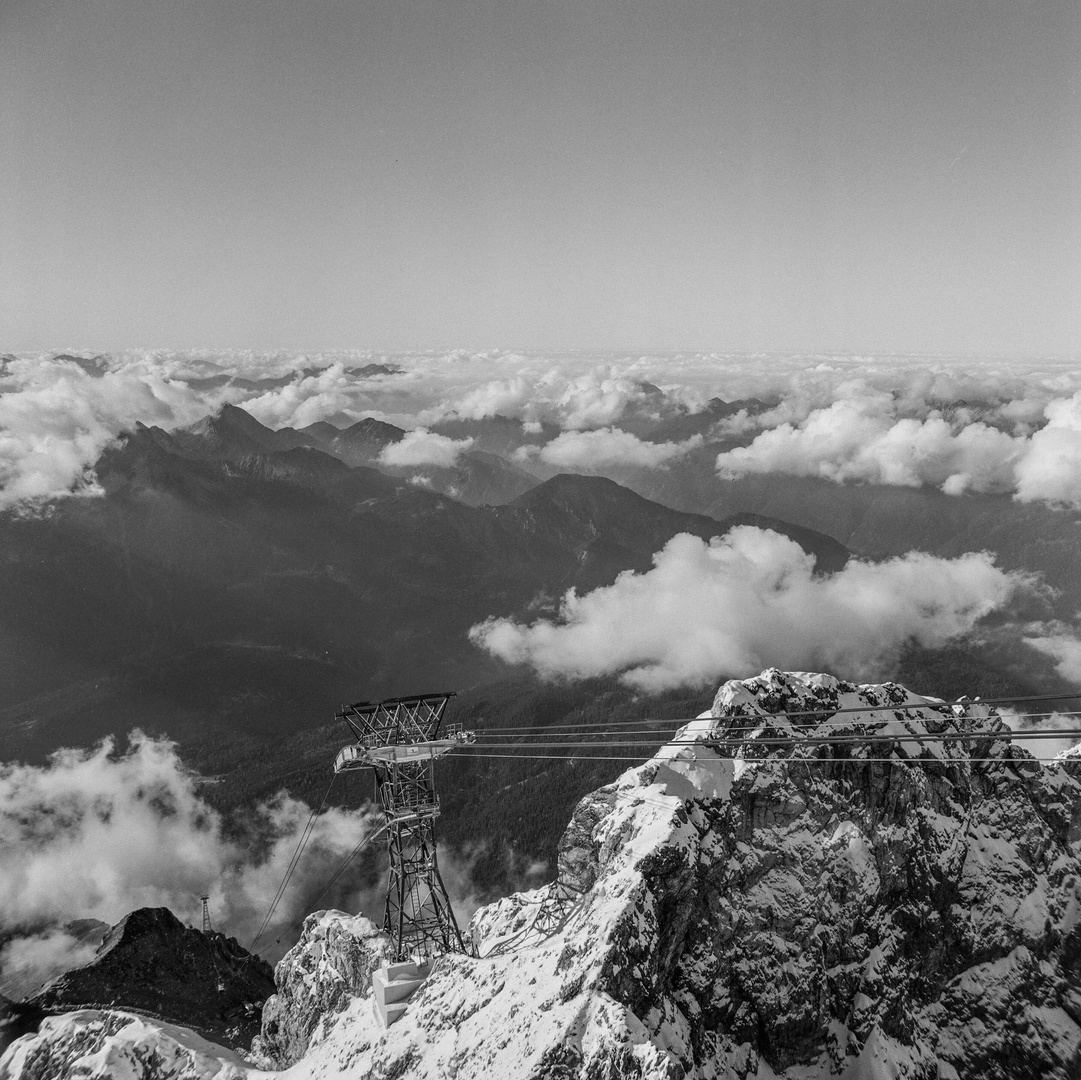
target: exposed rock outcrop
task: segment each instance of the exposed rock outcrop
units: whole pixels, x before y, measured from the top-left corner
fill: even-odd
[[[391,953],[391,939],[366,918],[337,911],[320,911],[305,918],[301,939],[278,964],[275,970],[277,993],[268,999],[263,1008],[261,1033],[253,1047],[257,1056],[280,1068],[292,1065],[305,1054],[312,1035],[324,1020],[331,1020],[355,998],[364,996],[370,991],[372,973]]]
[[[722,687],[711,713],[683,731],[695,748],[675,746],[582,801],[563,839],[559,885],[512,897],[477,913],[472,930],[485,959],[446,958],[397,1026],[380,1038],[352,1029],[353,1047],[372,1039],[363,1059],[375,1070],[435,1078],[444,1069],[463,1077],[712,1077],[815,1076],[1072,1080],[1081,1074],[1081,784],[1066,766],[1044,767],[1011,745],[1011,733],[988,707],[896,709],[922,701],[899,686],[856,687],[825,676],[768,674]],[[348,1037],[342,1023],[321,1053]],[[929,731],[952,741],[920,739]],[[850,743],[816,743],[824,735]]]

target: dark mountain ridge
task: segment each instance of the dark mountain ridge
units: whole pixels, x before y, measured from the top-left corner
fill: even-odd
[[[297,714],[324,718],[342,701],[368,694],[386,696],[417,684],[466,686],[506,676],[506,669],[468,643],[467,629],[490,615],[523,612],[539,594],[610,583],[624,569],[648,570],[652,557],[674,534],[721,535],[732,523],[668,510],[600,477],[557,476],[506,507],[472,507],[366,467],[350,468],[315,447],[236,453],[243,445],[266,439],[260,424],[228,408],[209,438],[223,456],[198,456],[167,432],[141,426],[104,454],[96,467],[105,497],[62,501],[39,519],[0,514],[0,543],[7,569],[0,579],[2,631],[14,674],[0,693],[0,733],[5,757],[40,754],[74,738],[81,745],[132,722],[176,735],[296,725]],[[804,532],[795,536],[829,569],[841,564],[848,553],[828,537]]]
[[[511,500],[538,483],[536,477],[499,455],[473,449],[460,453],[452,466],[425,464],[402,466],[389,465],[380,458],[385,448],[404,439],[406,430],[368,416],[342,430],[323,420],[299,430],[289,427],[275,430],[265,426],[240,407],[228,404],[200,421],[171,433],[137,424],[135,434],[150,431],[155,442],[166,452],[190,459],[244,463],[255,457],[268,457],[302,449],[329,456],[351,467],[375,468],[386,475],[408,481],[429,492],[446,495],[471,505],[500,504]],[[323,467],[314,456],[307,459],[315,470]]]
[[[11,670],[0,686],[0,758],[39,761],[58,746],[83,746],[136,727],[176,739],[187,762],[220,778],[205,794],[223,809],[269,796],[281,787],[317,801],[340,734],[328,723],[341,703],[444,685],[461,691],[471,721],[527,723],[591,708],[591,699],[611,693],[613,682],[550,692],[533,676],[503,664],[469,643],[468,628],[492,615],[529,616],[534,601],[611,583],[623,570],[649,570],[654,553],[680,531],[709,539],[736,524],[669,510],[601,477],[558,476],[501,507],[473,507],[313,448],[250,450],[269,430],[225,409],[202,443],[142,425],[101,456],[96,468],[105,496],[62,500],[41,518],[0,515],[0,636]],[[492,814],[477,812],[491,779],[475,764],[461,769],[459,791],[448,800],[447,835],[469,843],[478,838],[455,818],[492,823]],[[523,810],[507,827],[507,844],[542,850],[555,825]],[[794,532],[783,522],[758,520],[793,536],[829,570],[843,564],[848,552],[826,535]],[[557,812],[590,781],[573,770],[552,777],[559,789],[539,788]],[[499,877],[504,851],[497,835],[485,873]],[[345,798],[354,803],[370,795],[356,784]],[[654,705],[644,700],[635,709],[647,717]],[[685,707],[672,704],[666,715],[686,715]],[[617,700],[625,707],[632,695],[621,687]],[[525,777],[508,771],[507,784]]]
[[[246,1049],[259,1029],[262,1002],[274,992],[273,971],[264,960],[247,952],[235,939],[212,931],[207,934],[182,924],[168,908],[143,908],[130,913],[108,931],[90,963],[64,973],[26,1001],[7,1004],[12,1032],[18,1026],[20,1034],[33,1030],[43,1017],[85,1008],[127,1008],[191,1028],[221,1045]]]
[[[634,557],[633,568],[645,571],[651,564],[651,557],[678,531],[708,539],[743,524],[776,531],[796,541],[806,551],[815,556],[817,573],[834,572],[844,567],[852,552],[828,535],[763,515],[741,514],[719,520],[703,515],[676,511],[645,498],[605,477],[562,473],[542,483],[504,507],[494,508],[498,517],[515,521],[516,526],[561,547],[575,549],[580,559],[588,555],[594,544],[608,551],[615,545]],[[590,529],[590,522],[604,521],[603,535]]]

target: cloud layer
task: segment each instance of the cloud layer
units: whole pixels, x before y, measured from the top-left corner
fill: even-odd
[[[1024,643],[1055,661],[1055,671],[1060,677],[1077,686],[1081,686],[1081,638],[1067,627],[1060,625],[1052,628],[1052,632],[1023,638]]]
[[[508,352],[385,354],[357,351],[308,355],[134,350],[81,362],[50,355],[0,357],[0,509],[95,490],[91,468],[103,448],[137,421],[169,429],[193,422],[227,402],[240,405],[269,427],[303,427],[326,419],[342,427],[367,416],[426,432],[444,419],[478,420],[499,415],[521,422],[524,432],[558,431],[544,450],[555,468],[601,468],[637,463],[651,468],[673,463],[693,448],[662,434],[652,443],[652,426],[701,410],[714,397],[745,403],[713,433],[739,443],[717,459],[722,477],[774,471],[826,477],[836,481],[936,486],[954,495],[972,491],[1012,493],[1018,499],[1081,507],[1081,370],[1069,362],[806,356],[527,354]],[[441,464],[461,451],[429,441],[405,444],[391,454],[423,456],[422,464]]]
[[[470,438],[456,440],[421,427],[406,433],[400,441],[386,445],[379,455],[379,461],[385,465],[407,467],[416,466],[453,467],[459,456],[473,445],[474,440]]]
[[[1036,715],[1021,713],[1009,708],[999,708],[999,713],[1006,724],[1014,731],[1018,733],[1077,729],[1077,716],[1053,712],[1047,715]],[[1075,736],[1055,737],[1045,735],[1033,738],[1016,737],[1013,744],[1026,750],[1035,757],[1043,760],[1052,759],[1058,755],[1073,748],[1079,742]]]
[[[877,564],[852,560],[842,571],[823,577],[812,577],[813,558],[785,536],[753,527],[740,527],[707,543],[688,534],[677,535],[654,558],[654,568],[643,574],[623,572],[613,585],[579,596],[573,589],[564,596],[556,621],[541,619],[529,625],[494,617],[471,628],[472,642],[507,662],[529,664],[544,676],[576,678],[622,673],[623,681],[651,692],[684,685],[701,686],[773,665],[790,670],[829,670],[854,676],[874,675],[910,639],[935,647],[970,630],[982,617],[1005,604],[1028,579],[1000,570],[987,553],[970,553],[949,561],[918,552]]]
[[[631,467],[653,469],[663,469],[703,444],[701,435],[679,442],[649,442],[617,428],[608,427],[595,430],[563,432],[542,447],[523,446],[514,454],[517,459],[523,461],[538,459],[548,465],[567,471],[602,471],[609,468]]]
[[[49,930],[76,919],[93,918],[112,924],[135,907],[168,906],[182,918],[199,919],[199,895],[211,892],[215,925],[249,945],[266,913],[311,811],[303,802],[284,796],[255,808],[231,829],[199,793],[199,779],[180,762],[174,744],[135,733],[122,754],[110,738],[92,750],[59,750],[47,766],[0,764],[0,933],[22,931],[32,939],[4,955],[7,965],[26,965],[28,958],[52,962],[67,943]],[[317,817],[309,843],[263,943],[264,947],[290,922],[376,821],[370,813],[332,808]],[[343,896],[325,897],[323,907]]]
[[[1015,401],[974,407],[966,405],[944,410],[860,385],[838,388],[850,395],[805,412],[798,400],[790,400],[760,415],[741,413],[721,426],[731,434],[766,427],[748,444],[721,453],[716,459],[717,474],[726,479],[751,474],[779,473],[820,477],[833,481],[936,487],[953,496],[969,492],[1012,493],[1018,501],[1041,501],[1081,509],[1081,390],[1069,397],[1050,399],[1035,412],[1036,403]],[[915,410],[921,415],[904,415],[904,409]]]
[[[0,510],[22,503],[40,502],[72,493],[93,494],[97,491],[90,467],[118,433],[138,420],[170,427],[195,421],[207,412],[207,402],[184,385],[152,371],[108,372],[95,377],[70,362],[18,362],[8,365],[0,379]]]

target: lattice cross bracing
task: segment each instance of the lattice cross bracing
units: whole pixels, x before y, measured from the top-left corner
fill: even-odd
[[[440,733],[440,723],[451,693],[391,699],[377,703],[361,703],[344,708],[338,717],[348,722],[357,742],[342,749],[335,763],[336,772],[371,767],[374,771],[378,798],[386,818],[390,868],[383,926],[395,942],[395,959],[401,961],[414,955],[429,956],[450,951],[466,951],[438,866],[433,822],[440,812],[434,777],[434,759],[473,740],[473,734],[456,728]]]

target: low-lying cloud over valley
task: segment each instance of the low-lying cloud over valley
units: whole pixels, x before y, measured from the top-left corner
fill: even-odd
[[[211,891],[215,926],[249,944],[258,931],[310,815],[309,806],[286,795],[251,808],[241,820],[228,823],[200,794],[201,779],[183,764],[173,743],[134,732],[123,751],[111,738],[88,750],[59,750],[45,766],[0,762],[0,936],[18,935],[0,954],[0,979],[66,960],[67,949],[79,960],[85,950],[63,927],[73,920],[96,919],[110,924],[137,907],[164,906],[197,921],[200,894]],[[330,808],[314,819],[312,832],[296,873],[269,928],[264,947],[299,913],[315,883],[322,884],[365,834],[381,823],[369,812]],[[323,904],[343,900],[340,893],[324,898]]]
[[[517,461],[524,462],[537,459],[552,467],[570,471],[631,467],[651,469],[664,468],[702,445],[703,439],[700,434],[681,442],[653,442],[641,439],[632,433],[609,427],[595,430],[563,432],[543,446],[523,446],[516,451],[514,456]]]
[[[949,494],[1010,492],[1021,502],[1041,500],[1081,508],[1081,392],[1045,403],[1038,421],[1026,410],[1023,419],[1011,420],[1020,410],[958,408],[945,415],[937,409],[922,417],[901,415],[899,400],[883,392],[865,391],[812,411],[796,423],[785,419],[757,435],[750,444],[720,453],[715,464],[720,477],[734,478],[753,473],[816,476],[840,483],[851,482],[936,487]],[[770,420],[743,414],[726,425],[729,432],[762,426]],[[773,410],[772,419],[785,415],[783,410]]]
[[[452,467],[460,455],[474,444],[472,438],[456,440],[421,427],[406,433],[400,441],[388,444],[379,455],[380,462],[387,465],[403,467],[428,465],[439,467]]]
[[[624,682],[652,692],[680,686],[706,686],[736,674],[772,666],[790,670],[825,670],[855,678],[872,672],[911,639],[925,646],[939,646],[971,630],[981,618],[1003,607],[1019,591],[1032,587],[1027,575],[1002,571],[987,553],[971,553],[947,560],[916,552],[878,563],[853,560],[837,573],[814,577],[814,560],[793,541],[772,531],[744,525],[708,542],[687,534],[677,535],[654,558],[654,567],[646,573],[623,572],[612,585],[580,595],[572,589],[563,597],[557,616],[526,623],[498,616],[472,627],[473,642],[509,663],[528,664],[545,677],[579,678],[620,673]]]

